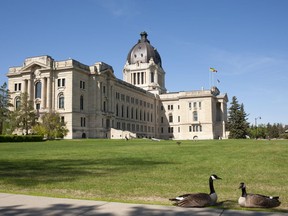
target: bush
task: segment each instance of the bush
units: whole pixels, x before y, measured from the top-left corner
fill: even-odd
[[[288,133],[282,133],[284,134],[280,134],[279,138],[286,139],[288,139]]]
[[[18,135],[20,136],[16,135],[0,135],[0,142],[37,142],[44,141],[43,138],[43,136],[39,135]]]

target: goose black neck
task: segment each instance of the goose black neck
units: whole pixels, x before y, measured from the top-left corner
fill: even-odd
[[[242,187],[242,195],[240,196],[245,197],[247,196],[246,188],[244,187]]]
[[[216,193],[215,192],[215,191],[212,178],[210,176],[209,180],[210,194]]]

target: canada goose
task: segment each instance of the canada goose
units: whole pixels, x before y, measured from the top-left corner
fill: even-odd
[[[281,203],[278,196],[275,197],[262,195],[258,194],[247,194],[246,190],[246,186],[244,182],[240,183],[239,189],[242,189],[242,194],[240,198],[239,196],[238,202],[241,207],[256,208],[271,208],[279,206]]]
[[[206,193],[199,193],[185,194],[168,200],[176,202],[174,204],[174,205],[182,207],[202,207],[214,205],[217,201],[217,195],[214,188],[213,183],[214,180],[221,179],[221,178],[214,174],[210,176],[209,180],[210,194]]]

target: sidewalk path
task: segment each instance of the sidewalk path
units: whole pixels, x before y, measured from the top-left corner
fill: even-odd
[[[276,213],[262,212],[244,211],[226,210],[210,208],[183,208],[171,206],[150,205],[138,204],[132,204],[100,201],[82,200],[59,198],[42,197],[38,196],[32,196],[13,194],[0,193],[0,216],[15,216],[13,215],[21,216],[90,216],[94,215],[105,216],[192,216],[196,215],[205,216],[239,216],[243,215],[252,216],[283,216],[288,214],[286,213]]]

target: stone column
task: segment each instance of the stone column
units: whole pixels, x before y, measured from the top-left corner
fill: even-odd
[[[32,91],[31,93],[31,79],[27,80],[28,82],[27,81],[28,87],[27,88],[28,98],[31,99],[32,98],[31,95]]]
[[[46,87],[45,78],[41,78],[41,105],[42,107],[40,108],[45,109],[46,107]]]
[[[51,81],[50,77],[47,77],[47,95],[46,93],[47,99],[47,108],[50,109],[51,109]]]

